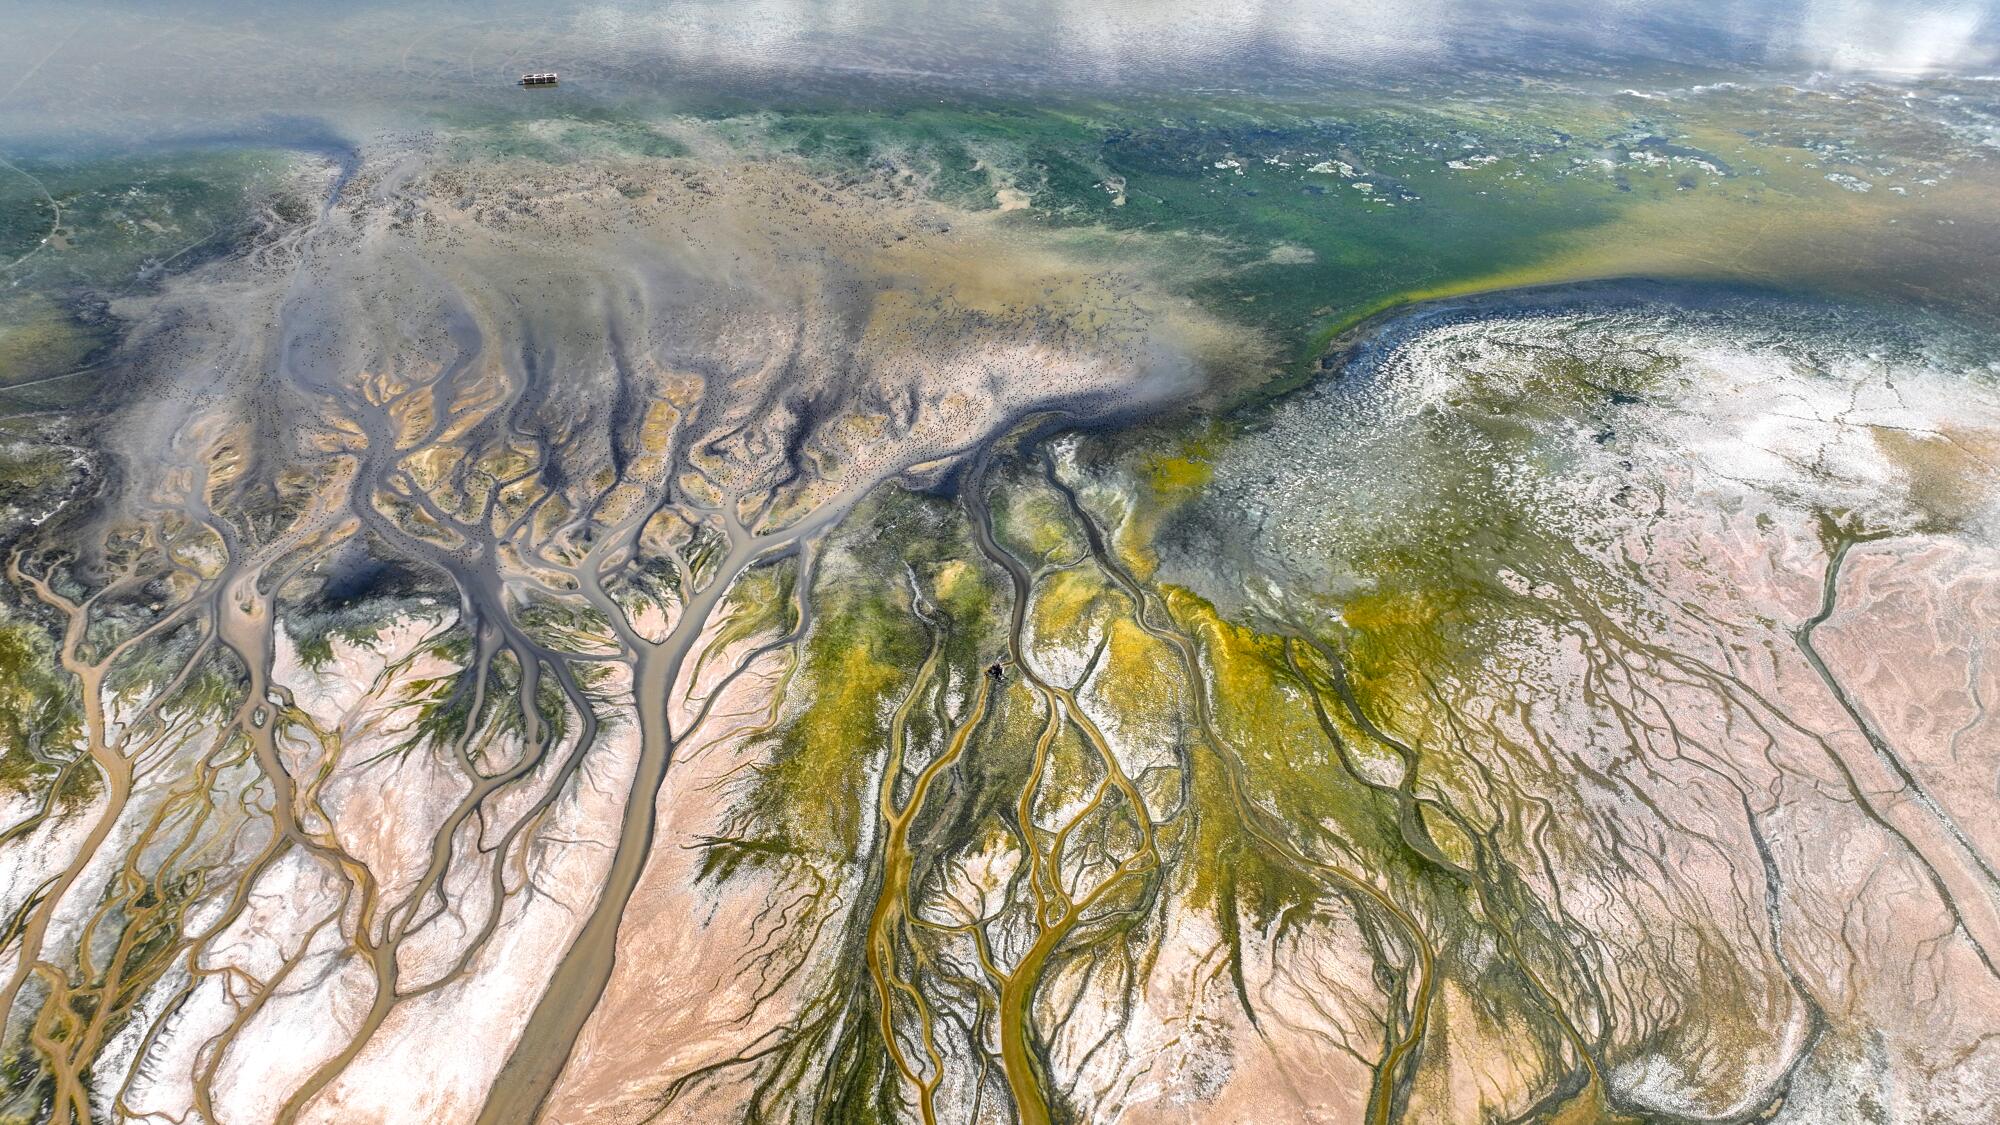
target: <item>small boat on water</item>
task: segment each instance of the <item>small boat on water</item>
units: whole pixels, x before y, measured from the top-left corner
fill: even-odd
[[[518,84],[525,87],[553,86],[558,84],[558,74],[554,72],[537,72],[523,75]]]

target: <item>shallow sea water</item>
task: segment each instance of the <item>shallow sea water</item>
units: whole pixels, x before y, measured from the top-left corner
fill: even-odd
[[[100,136],[130,142],[258,130],[281,144],[286,130],[329,126],[338,133],[413,126],[440,112],[515,109],[520,95],[507,86],[521,71],[557,70],[568,84],[536,95],[569,107],[615,106],[628,100],[700,103],[722,95],[749,104],[827,97],[1003,97],[1017,93],[1200,89],[1294,92],[1356,80],[1448,84],[1463,71],[1491,71],[1555,79],[1604,77],[1668,66],[1795,73],[1868,74],[1976,73],[1993,64],[2000,42],[1992,5],[1983,2],[1794,0],[1771,3],[1683,0],[1665,4],[1497,3],[1486,0],[1272,0],[1232,6],[1177,0],[996,4],[906,0],[777,0],[587,4],[426,2],[330,6],[306,1],[62,4],[25,0],[10,6],[8,34],[0,45],[0,138],[48,145]]]

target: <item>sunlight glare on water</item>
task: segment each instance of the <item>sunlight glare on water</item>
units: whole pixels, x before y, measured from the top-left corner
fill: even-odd
[[[946,0],[781,0],[469,5],[438,0],[360,6],[203,0],[173,4],[76,4],[29,0],[13,5],[0,44],[0,138],[23,140],[92,134],[128,138],[238,130],[281,117],[312,116],[347,128],[394,127],[429,112],[509,105],[508,79],[527,69],[558,69],[566,76],[563,97],[583,100],[806,97],[932,93],[945,97],[1001,95],[1026,87],[1065,90],[1177,88],[1288,90],[1344,81],[1391,81],[1485,70],[1584,74],[1649,64],[1891,74],[1978,71],[1996,58],[1993,0],[1679,0],[1663,4],[1558,0],[1513,5],[1486,0],[1277,0],[1225,5],[1196,0],[1047,0],[1005,5]]]

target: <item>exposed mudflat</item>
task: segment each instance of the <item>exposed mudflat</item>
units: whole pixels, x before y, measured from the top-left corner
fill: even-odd
[[[2000,1099],[2000,340],[1994,319],[1999,60],[1984,5],[1672,4],[1578,18],[1574,3],[1135,5],[533,5],[473,21],[429,4],[322,12],[191,4],[104,16],[33,6],[0,53],[0,1124],[711,1122],[1909,1122],[1985,1125]],[[512,70],[561,68],[559,88],[516,89]]]
[[[713,961],[704,990],[728,980],[768,914],[744,919],[741,944],[677,929],[709,912],[652,852],[696,823],[697,774],[664,783],[679,756],[741,757],[750,731],[767,731],[804,632],[818,546],[865,494],[893,478],[933,481],[1024,414],[1055,411],[1080,419],[1188,394],[1229,329],[1152,295],[1143,271],[924,201],[892,177],[842,185],[785,160],[609,160],[580,168],[393,148],[323,180],[319,213],[273,225],[247,249],[120,307],[134,328],[111,364],[132,380],[131,402],[109,420],[122,486],[91,514],[81,553],[29,552],[15,575],[72,628],[64,662],[105,698],[78,732],[117,784],[48,826],[35,873],[19,872],[30,926],[9,998],[42,993],[33,960],[84,955],[92,931],[124,900],[116,860],[191,862],[167,957],[146,961],[160,988],[113,1024],[94,1020],[76,1059],[129,1068],[120,1103],[133,1113],[324,1121],[391,1112],[513,1120],[547,1099],[567,1060],[600,1057],[586,1022],[660,969],[622,941],[695,947]],[[435,1036],[487,1044],[429,1072],[419,1103],[405,1097],[413,1044]],[[100,687],[128,652],[157,687]],[[724,1005],[731,1020],[752,1018],[770,998],[749,987]],[[83,1116],[81,1080],[58,1073],[57,1097]],[[120,1043],[89,1043],[143,1015],[151,1030]]]

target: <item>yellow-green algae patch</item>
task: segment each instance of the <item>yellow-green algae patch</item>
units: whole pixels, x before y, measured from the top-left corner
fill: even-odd
[[[29,795],[56,777],[61,763],[75,756],[80,727],[73,685],[56,664],[54,649],[45,633],[26,622],[0,620],[0,788]],[[93,768],[72,771],[85,788],[96,775]],[[85,794],[64,792],[64,800],[74,800]]]

